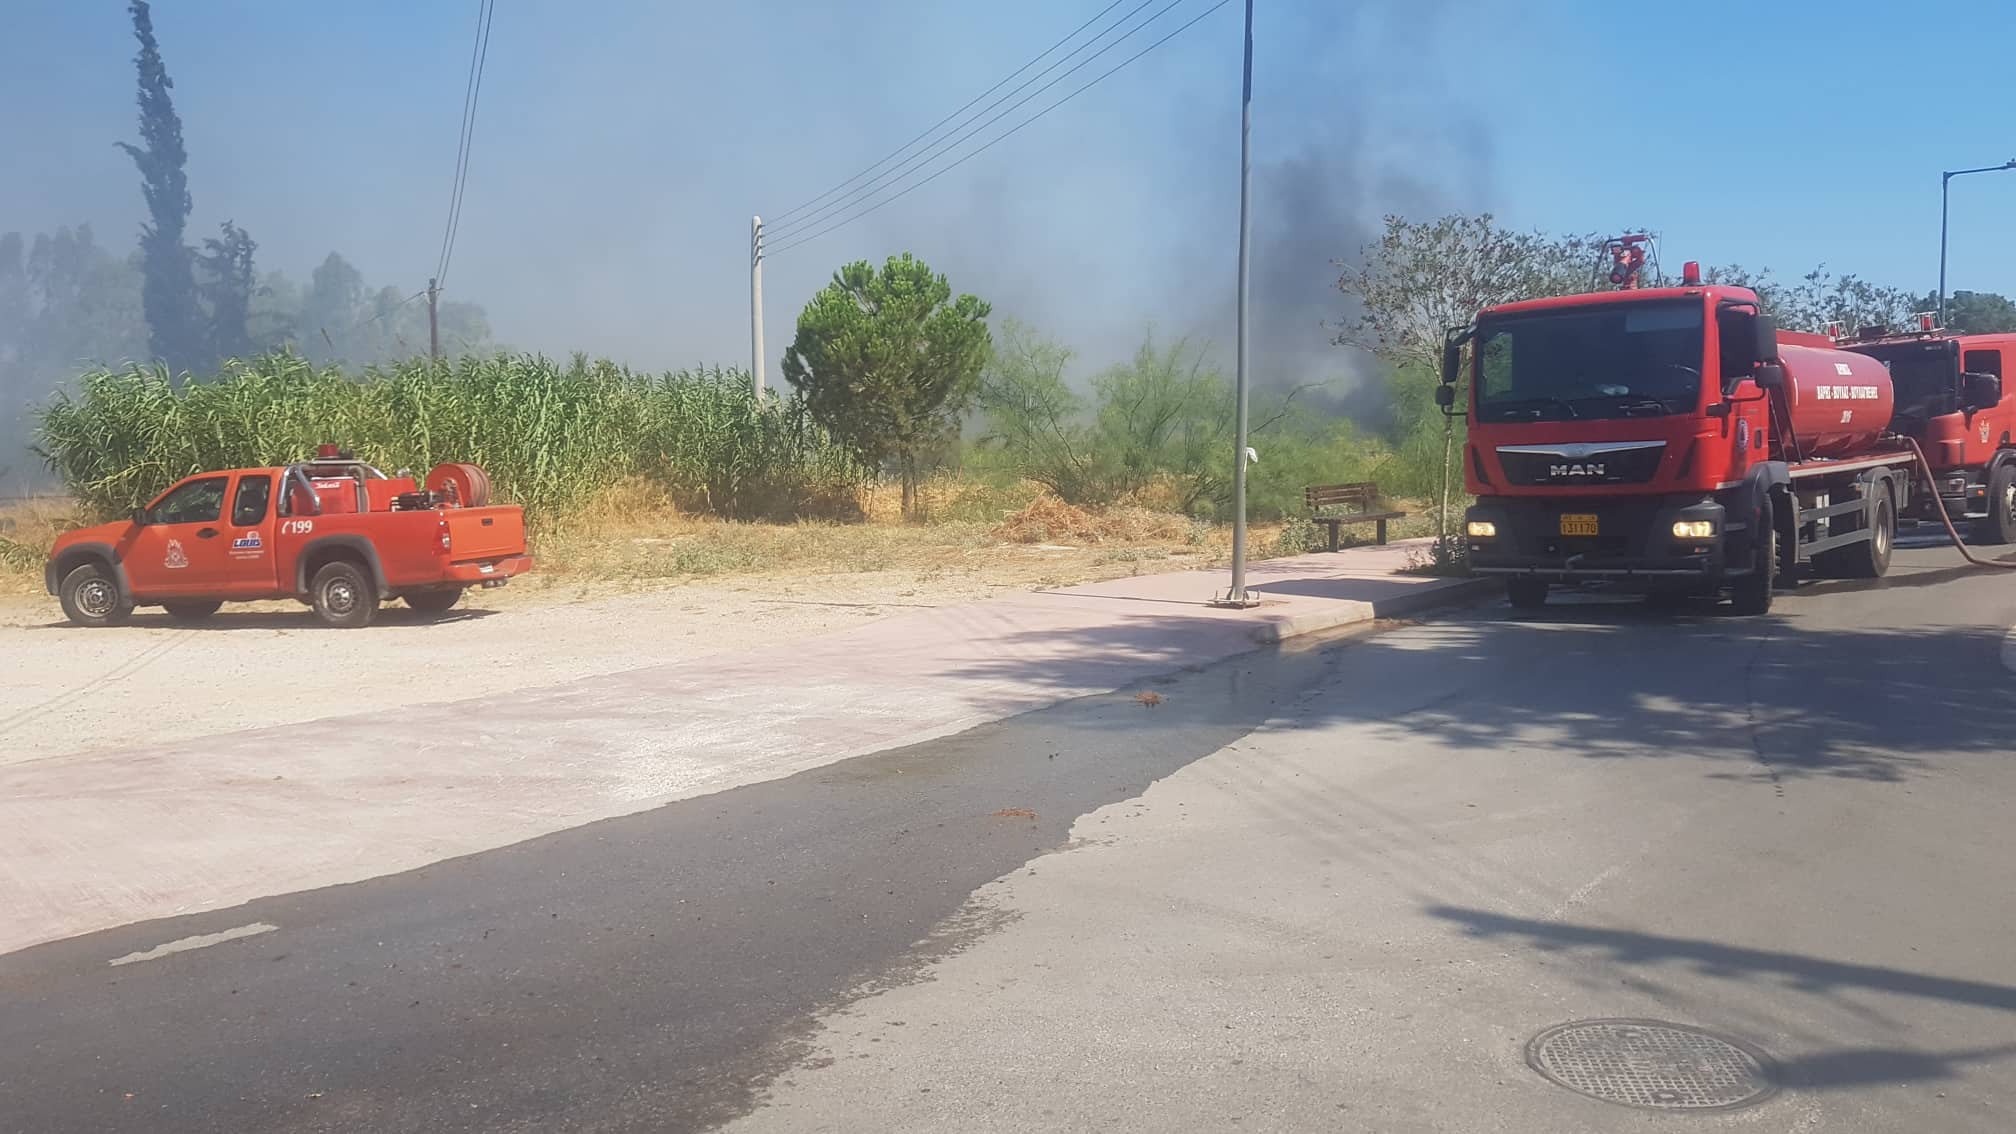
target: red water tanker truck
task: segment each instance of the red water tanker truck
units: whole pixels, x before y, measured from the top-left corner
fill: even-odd
[[[1879,577],[1888,569],[1899,517],[1938,518],[1944,494],[1964,505],[2003,491],[2016,509],[2011,409],[2002,404],[1999,343],[1993,373],[1961,348],[1931,350],[1915,344],[1955,341],[1945,336],[1874,336],[1845,345],[1823,334],[1779,331],[1751,289],[1703,283],[1691,263],[1678,287],[1639,287],[1643,237],[1611,241],[1616,289],[1497,305],[1448,335],[1438,402],[1454,413],[1459,380],[1467,376],[1469,430],[1463,458],[1471,506],[1464,529],[1473,572],[1503,577],[1514,607],[1544,605],[1552,585],[1598,581],[1659,595],[1727,593],[1741,613],[1768,612],[1777,583],[1805,570],[1829,576]],[[1925,366],[1907,382],[1894,356],[1909,349],[1952,358],[1952,371]],[[2016,536],[1990,507],[1969,508],[1987,536]],[[1938,475],[1919,458],[1919,442],[1945,460]],[[1967,444],[1985,425],[1990,444]]]

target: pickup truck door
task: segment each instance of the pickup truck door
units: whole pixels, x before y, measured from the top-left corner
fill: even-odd
[[[239,476],[231,492],[229,514],[225,591],[231,598],[257,598],[270,596],[278,587],[277,552],[274,528],[274,474],[269,472],[248,472]]]
[[[132,587],[143,603],[153,596],[196,597],[224,597],[224,588],[231,573],[230,544],[222,514],[232,476],[221,474],[196,477],[176,485],[146,509],[145,522],[137,526],[120,556]]]

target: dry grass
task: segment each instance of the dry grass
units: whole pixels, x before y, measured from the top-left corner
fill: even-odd
[[[1131,505],[1092,511],[1078,508],[1052,496],[1041,496],[1009,515],[990,534],[1004,542],[1041,544],[1061,542],[1143,544],[1202,544],[1208,527],[1180,516]]]
[[[42,569],[49,548],[61,533],[83,523],[71,501],[61,497],[35,497],[0,502],[0,593],[38,594],[44,591]]]
[[[1156,571],[1209,568],[1230,562],[1230,528],[1213,528],[1183,518],[1126,507],[1091,513],[1041,497],[992,523],[975,518],[904,524],[894,492],[863,494],[864,523],[744,523],[679,513],[641,481],[606,492],[564,527],[538,533],[534,548],[540,564],[521,593],[557,589],[571,596],[659,587],[707,577],[782,577],[813,581],[843,576],[900,575],[925,587],[960,591],[1058,586]],[[939,515],[1002,516],[1002,504],[1030,496],[1025,488],[993,489],[946,479],[925,486],[925,507]],[[1272,545],[1272,527],[1255,525],[1251,542],[1256,549]]]

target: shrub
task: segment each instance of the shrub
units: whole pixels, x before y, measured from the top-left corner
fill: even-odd
[[[794,401],[758,400],[744,373],[718,369],[648,375],[577,355],[566,366],[536,355],[467,356],[451,363],[417,359],[369,369],[356,378],[287,353],[227,364],[213,380],[178,383],[161,367],[92,371],[41,410],[38,451],[86,509],[113,516],[145,502],[179,477],[211,469],[276,465],[303,458],[324,442],[336,442],[388,471],[405,466],[421,474],[442,460],[469,460],[489,470],[499,500],[522,504],[533,523],[554,523],[606,487],[628,477],[643,477],[661,487],[681,508],[735,517],[785,518],[805,514],[833,515],[851,508],[863,471]]]

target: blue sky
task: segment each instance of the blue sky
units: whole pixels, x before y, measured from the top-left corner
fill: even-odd
[[[1867,2],[1785,3],[1711,9],[1556,0],[1259,0],[1254,144],[1263,367],[1281,379],[1335,366],[1319,320],[1342,309],[1326,261],[1349,253],[1383,214],[1488,209],[1518,226],[1591,232],[1636,223],[1661,229],[1669,270],[1688,258],[1794,273],[1818,264],[1928,291],[1937,270],[1939,170],[2016,158],[2008,94],[1967,63],[1965,28],[1989,38],[2012,22],[2003,3],[1951,0],[1934,19]],[[499,0],[450,292],[486,305],[502,340],[551,352],[585,349],[648,367],[747,360],[746,244],[749,214],[785,211],[893,149],[1104,7],[1102,0],[667,3]],[[997,308],[1067,339],[1093,367],[1125,354],[1147,325],[1229,341],[1236,225],[1239,8],[1235,2],[1055,113],[893,206],[769,263],[766,299],[771,380],[798,309],[841,261],[911,249]],[[336,249],[374,281],[417,291],[434,263],[445,214],[476,0],[356,0],[340,5],[228,0],[167,0],[154,13],[188,143],[196,235],[234,218],[260,242],[259,264],[299,277]],[[135,172],[112,142],[135,137],[131,32],[123,5],[106,0],[14,0],[0,54],[0,232],[90,221],[105,244],[126,244],[144,215]],[[2016,293],[2016,173],[1955,181],[1950,286]],[[1212,1],[1186,0],[1157,26],[1170,27]],[[1132,52],[1112,52],[1052,95]]]

